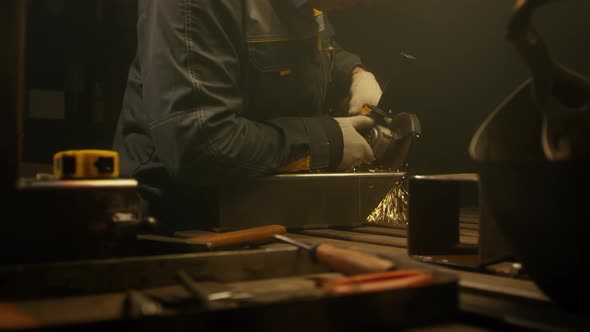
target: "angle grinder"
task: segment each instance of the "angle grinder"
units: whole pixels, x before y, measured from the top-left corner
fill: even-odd
[[[394,114],[391,110],[385,111],[376,106],[370,105],[365,105],[360,113],[377,121],[375,126],[362,134],[374,151],[375,159],[371,166],[392,170],[402,170],[413,140],[421,135],[421,124],[416,114],[403,112]]]

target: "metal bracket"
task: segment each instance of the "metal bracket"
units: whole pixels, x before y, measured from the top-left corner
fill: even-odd
[[[480,199],[479,180],[477,174],[419,175],[412,176],[409,181],[408,248],[408,254],[427,261],[474,268],[478,268],[489,263],[499,261],[511,256],[510,251],[495,224],[489,216],[488,210]],[[461,209],[467,207],[477,209],[479,218],[478,239],[477,244],[469,244],[461,243],[460,235],[461,231],[460,225]]]

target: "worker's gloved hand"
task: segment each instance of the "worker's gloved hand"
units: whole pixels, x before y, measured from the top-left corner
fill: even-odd
[[[343,139],[343,153],[342,160],[337,169],[339,171],[347,171],[352,169],[362,163],[371,163],[375,158],[372,149],[365,138],[358,133],[364,129],[370,129],[376,125],[375,121],[371,118],[363,115],[356,115],[358,116],[346,117],[339,117],[335,119],[341,127]]]
[[[377,105],[382,95],[382,91],[375,77],[371,72],[365,71],[358,71],[352,77],[352,81],[350,91],[351,101],[350,99],[348,114],[351,115],[359,115],[364,105]]]

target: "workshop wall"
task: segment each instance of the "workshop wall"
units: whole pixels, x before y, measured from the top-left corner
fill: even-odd
[[[24,3],[14,0],[0,2],[0,38],[3,48],[0,54],[0,104],[0,110],[3,114],[0,133],[0,151],[4,160],[0,166],[0,193],[4,199],[4,206],[12,206],[15,189],[15,184],[18,168],[18,145],[17,138],[21,128],[17,126],[17,114],[22,114],[24,89],[23,85],[24,75],[24,64],[22,60],[24,49]]]
[[[409,161],[410,171],[417,173],[467,172],[473,170],[467,151],[471,137],[484,118],[521,82],[529,76],[527,70],[516,53],[504,38],[506,25],[514,0],[381,0],[373,7],[333,12],[330,16],[341,44],[348,49],[360,54],[369,68],[385,86],[399,67],[399,53],[404,52],[416,56],[418,65],[404,81],[404,92],[413,97],[404,99],[405,109],[398,110],[418,113],[422,122],[423,134],[412,151]],[[113,129],[119,112],[129,64],[133,57],[135,48],[136,0],[31,0],[30,4],[27,59],[28,110],[25,115],[24,162],[47,163],[55,151],[68,148],[110,148]],[[559,1],[541,9],[535,17],[535,22],[556,58],[566,65],[590,77],[590,54],[588,44],[590,1]]]
[[[28,12],[27,54],[27,110],[24,116],[24,134],[23,163],[51,163],[52,155],[59,150],[85,148],[110,148],[115,124],[120,109],[129,66],[134,55],[136,45],[135,30],[137,17],[136,0],[30,0]]]

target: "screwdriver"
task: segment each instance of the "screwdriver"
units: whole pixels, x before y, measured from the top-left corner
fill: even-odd
[[[325,243],[316,244],[312,245],[301,242],[280,234],[276,234],[272,236],[278,240],[298,247],[309,251],[312,260],[323,264],[335,271],[347,275],[382,272],[392,270],[396,268],[395,264],[392,260],[385,259],[353,249],[341,248]]]

